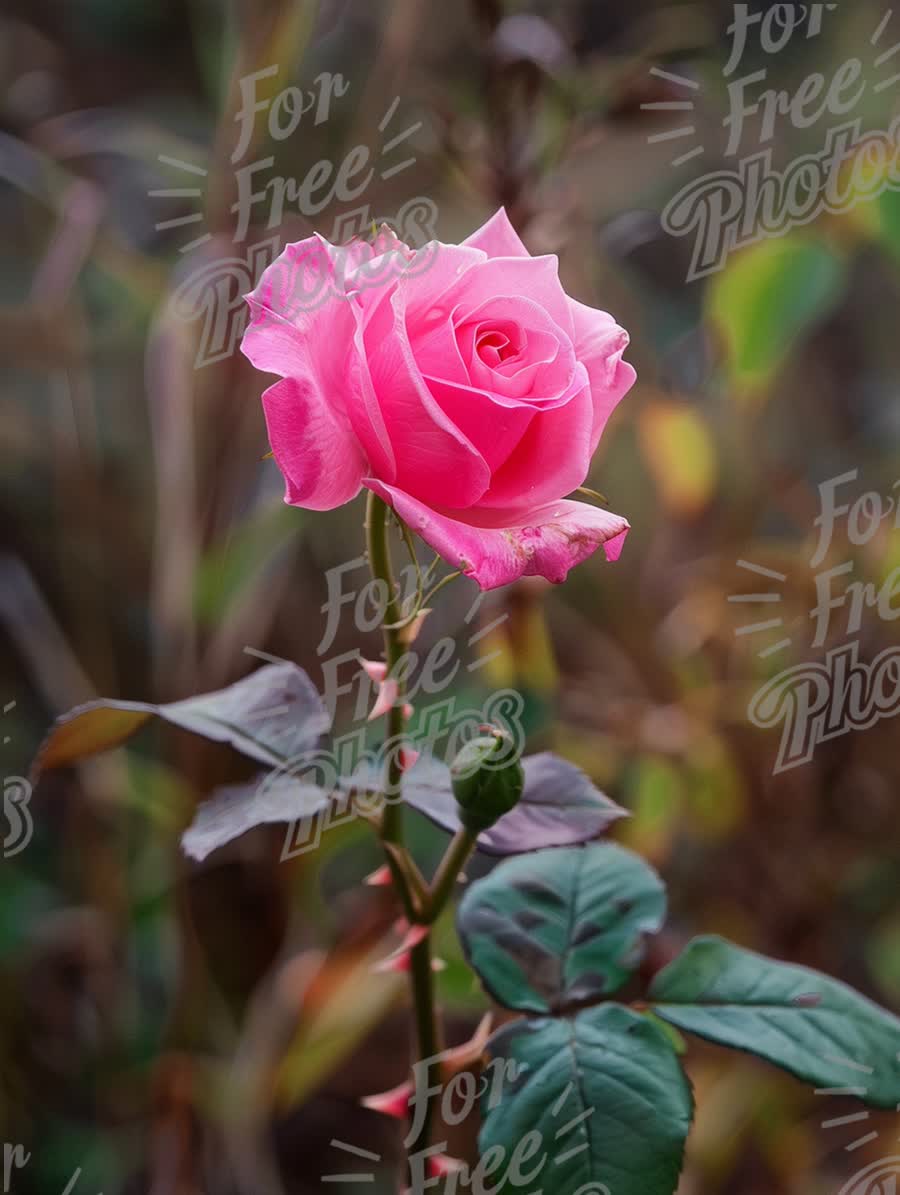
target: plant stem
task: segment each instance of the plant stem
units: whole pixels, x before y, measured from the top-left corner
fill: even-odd
[[[433,923],[440,914],[451,896],[459,875],[475,848],[478,836],[463,828],[455,834],[436,872],[433,880],[428,908],[428,920]]]
[[[374,579],[383,583],[386,590],[383,623],[383,633],[388,677],[392,674],[404,650],[399,635],[393,625],[401,619],[387,536],[389,509],[380,497],[369,491],[366,516],[367,545],[370,569]],[[399,676],[400,686],[395,703],[387,714],[387,762],[385,784],[385,801],[381,832],[383,840],[400,845],[402,841],[402,818],[401,797],[402,773],[397,745],[404,730],[402,680]]]
[[[390,677],[404,651],[399,631],[395,624],[401,619],[387,536],[389,507],[371,491],[367,502],[366,525],[369,563],[373,578],[383,582],[386,587],[383,629],[387,673]],[[416,1026],[416,1053],[418,1061],[434,1058],[441,1051],[441,1037],[436,1013],[430,935],[411,950],[410,979]],[[403,833],[402,808],[402,771],[398,747],[404,730],[402,677],[397,676],[400,686],[395,703],[387,715],[388,749],[385,782],[385,802],[381,827],[383,842],[402,847]],[[405,908],[409,909],[411,899],[406,880],[392,853],[386,853],[394,882]],[[410,1146],[410,1153],[424,1149],[429,1144],[433,1102],[429,1100],[417,1139]]]

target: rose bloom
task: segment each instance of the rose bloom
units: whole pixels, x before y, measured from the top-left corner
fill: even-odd
[[[583,483],[608,416],[635,380],[635,370],[622,359],[629,337],[610,315],[569,298],[560,284],[556,256],[531,257],[502,210],[459,246],[434,242],[414,251],[384,229],[372,244],[361,241],[339,248],[316,236],[288,246],[248,297],[252,318],[243,339],[242,350],[256,367],[281,377],[262,396],[272,451],[286,481],[285,502],[314,510],[332,509],[352,500],[364,486],[378,495],[443,558],[488,590],[528,574],[557,582],[603,543],[608,560],[617,558],[629,526],[624,518],[590,504],[565,499]]]

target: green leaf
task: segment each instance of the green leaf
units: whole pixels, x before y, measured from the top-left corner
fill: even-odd
[[[487,1047],[496,1063],[482,1102],[484,1122],[479,1141],[483,1159],[491,1149],[502,1150],[506,1165],[498,1169],[521,1195],[551,1192],[555,1195],[672,1195],[677,1185],[693,1113],[693,1097],[687,1080],[664,1032],[647,1018],[620,1005],[602,1005],[569,1018],[516,1020],[496,1033]],[[520,1162],[513,1170],[517,1149]]]
[[[799,339],[830,312],[842,294],[846,272],[846,262],[820,237],[806,230],[764,240],[736,254],[712,280],[708,295],[709,313],[723,335],[733,382],[749,386],[765,385]]]
[[[682,954],[657,975],[648,994],[655,1013],[675,1026],[722,1045],[753,1053],[819,1087],[853,1086],[868,1104],[893,1108],[900,1102],[900,1020],[842,983],[805,967],[777,962],[716,937],[704,937],[693,940]]]
[[[613,993],[623,984],[643,957],[643,935],[658,932],[664,922],[666,907],[665,889],[657,874],[636,855],[612,843],[598,843],[581,848],[551,849],[507,860],[467,891],[459,907],[458,929],[468,960],[492,996],[508,1008],[531,1012],[559,1011]]]
[[[165,705],[99,699],[78,708],[58,719],[41,748],[32,769],[33,780],[44,770],[71,765],[86,757],[123,744],[154,715],[174,725],[218,742],[227,742],[247,756],[274,767],[282,767],[312,749],[330,725],[330,718],[306,673],[296,665],[287,661],[265,666],[225,689]]]
[[[890,188],[886,188],[877,198],[874,209],[876,214],[875,225],[882,243],[894,258],[900,258],[900,193]]]

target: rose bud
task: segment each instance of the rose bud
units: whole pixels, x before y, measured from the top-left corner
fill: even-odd
[[[511,737],[503,731],[492,729],[491,733],[470,740],[457,754],[451,766],[451,783],[463,826],[474,835],[489,828],[501,817],[513,809],[520,799],[524,788],[524,772]]]

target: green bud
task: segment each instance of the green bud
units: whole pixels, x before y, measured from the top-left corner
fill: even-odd
[[[512,740],[508,734],[499,730],[493,730],[489,733],[469,741],[458,753],[451,766],[451,778],[454,795],[460,810],[462,825],[474,835],[489,828],[501,817],[514,808],[520,799],[524,788],[524,773]]]

